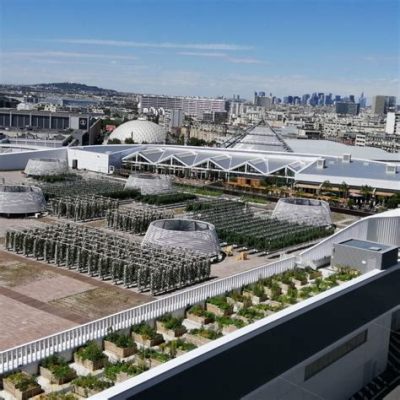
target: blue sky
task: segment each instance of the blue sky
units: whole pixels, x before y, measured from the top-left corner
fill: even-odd
[[[359,95],[363,90],[369,97],[378,94],[400,95],[400,49],[399,0],[213,0],[172,0],[0,0],[0,83],[33,83],[67,81],[91,84],[126,91],[166,94],[211,96],[239,94],[243,97],[250,97],[254,90],[262,90],[279,96],[317,91]]]

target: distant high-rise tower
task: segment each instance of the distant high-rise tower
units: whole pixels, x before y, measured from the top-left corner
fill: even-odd
[[[362,92],[360,98],[359,96],[359,100],[360,108],[366,108],[367,102],[366,96],[365,98],[364,96],[364,92]]]
[[[394,111],[396,104],[396,98],[395,96],[391,96],[377,95],[379,96],[374,96],[372,102],[372,112],[379,115],[383,114],[387,114],[388,111]]]

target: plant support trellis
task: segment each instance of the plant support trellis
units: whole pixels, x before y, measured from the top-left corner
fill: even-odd
[[[81,195],[79,196],[67,196],[55,198],[51,202],[51,209],[53,214],[58,217],[63,217],[77,221],[83,221],[103,217],[105,216],[108,210],[113,210],[117,209],[119,205],[119,201],[108,197],[93,195]]]
[[[50,226],[45,228],[19,231],[7,231],[6,236],[6,249],[56,265],[98,277],[104,280],[110,279],[117,284],[122,284],[126,287],[136,287],[140,291],[150,290],[151,294],[157,294],[180,288],[208,279],[210,275],[210,256],[177,248],[161,247],[152,245],[142,246],[140,243],[95,229],[68,224]]]
[[[250,247],[255,247],[260,250],[272,251],[300,243],[302,243],[333,234],[333,228],[326,226],[314,226],[306,224],[302,220],[297,223],[269,217],[255,216],[246,203],[223,200],[222,199],[204,202],[195,202],[188,204],[187,209],[190,213],[190,217],[211,223],[215,226],[219,237],[229,243],[236,243]]]

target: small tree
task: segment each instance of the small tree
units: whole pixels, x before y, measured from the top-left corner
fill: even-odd
[[[324,180],[326,181],[322,182],[321,186],[321,190],[323,191],[327,191],[331,190],[332,186],[329,180]]]
[[[344,181],[343,181],[340,186],[340,192],[343,198],[346,199],[348,195],[349,189],[349,188],[346,182]]]
[[[365,199],[369,200],[372,194],[373,190],[369,185],[363,185],[360,190],[364,198],[367,198]]]

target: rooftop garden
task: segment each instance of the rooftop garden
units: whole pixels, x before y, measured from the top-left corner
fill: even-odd
[[[360,275],[359,271],[345,266],[325,268],[323,272],[307,268],[295,268],[267,278],[261,278],[256,282],[188,307],[184,316],[179,317],[172,314],[165,314],[153,322],[145,322],[132,326],[129,334],[119,331],[109,331],[104,338],[104,346],[94,341],[89,341],[75,353],[77,365],[69,362],[57,355],[49,356],[40,363],[40,374],[51,381],[53,393],[41,394],[40,400],[73,400],[75,396],[86,397],[102,391],[116,383],[138,375],[145,371],[220,338],[296,303],[316,295]],[[36,378],[24,372],[17,372],[3,378],[5,390],[13,395],[18,391],[39,394],[43,391]],[[120,349],[134,349],[133,352],[111,354],[106,345],[107,341]],[[180,337],[175,337],[170,332],[180,331]],[[81,377],[83,367],[88,371]],[[90,371],[97,371],[93,376]],[[84,362],[89,360],[93,365]]]

